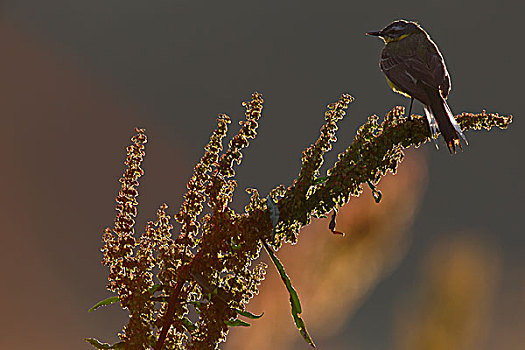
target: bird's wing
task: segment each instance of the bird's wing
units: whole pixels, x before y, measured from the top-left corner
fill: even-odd
[[[399,89],[420,100],[422,96],[418,97],[418,81],[422,82],[429,86],[439,90],[444,98],[446,98],[450,89],[450,80],[441,55],[433,44],[422,58],[416,53],[409,55],[398,55],[394,54],[387,47],[383,50],[380,63],[381,69],[387,76]]]
[[[446,68],[443,57],[433,42],[432,49],[427,52],[427,64],[430,70],[435,82],[437,83],[437,87],[440,92],[442,97],[446,99],[451,88],[450,77]]]
[[[428,69],[421,68],[419,69],[415,68],[416,65],[421,67],[422,63],[417,57],[413,56],[397,55],[392,53],[387,46],[383,51],[381,56],[380,65],[381,69],[397,90],[424,102],[426,101],[426,93],[420,89],[417,83],[419,80],[424,79],[428,80],[430,78]]]

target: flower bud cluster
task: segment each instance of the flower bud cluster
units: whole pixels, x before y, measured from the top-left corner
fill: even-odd
[[[195,167],[180,209],[174,217],[180,225],[179,233],[175,237],[165,203],[157,212],[157,220],[146,223],[145,231],[139,239],[134,237],[135,218],[137,213],[138,180],[143,173],[141,166],[147,139],[143,129],[137,129],[127,150],[126,169],[121,179],[121,188],[117,197],[115,225],[104,232],[103,263],[110,268],[108,289],[116,293],[123,308],[128,308],[130,320],[119,336],[125,349],[217,349],[220,342],[224,341],[229,327],[245,309],[250,299],[258,293],[258,286],[264,278],[266,267],[263,263],[252,267],[259,254],[264,239],[278,249],[283,241],[296,243],[300,228],[309,223],[312,217],[320,217],[362,193],[362,184],[367,183],[378,193],[375,186],[387,172],[395,173],[404,156],[402,149],[422,144],[431,138],[426,119],[420,116],[404,117],[404,109],[400,107],[393,108],[380,123],[378,116],[372,116],[359,128],[351,145],[339,155],[339,159],[324,177],[320,177],[319,170],[323,163],[323,157],[336,140],[337,122],[342,119],[353,98],[345,93],[337,102],[329,104],[318,140],[303,152],[301,169],[297,178],[289,188],[281,185],[272,190],[266,199],[261,199],[256,189],[248,189],[250,200],[243,213],[236,213],[230,206],[236,185],[234,166],[242,161],[242,151],[256,135],[263,104],[262,94],[255,92],[249,102],[243,103],[246,118],[239,131],[230,141],[227,149],[223,151],[223,140],[227,133],[230,117],[221,114],[203,156]],[[464,113],[456,118],[463,130],[498,127],[506,128],[513,119],[483,112],[479,114]],[[205,202],[211,209],[210,213],[203,213]],[[269,214],[269,206],[272,210],[275,227]]]

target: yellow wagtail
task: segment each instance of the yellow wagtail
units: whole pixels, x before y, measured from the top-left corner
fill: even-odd
[[[434,138],[440,131],[451,153],[456,153],[456,147],[461,148],[460,135],[467,145],[468,143],[446,102],[450,89],[450,78],[443,58],[435,43],[431,40],[428,34],[416,23],[403,20],[398,20],[390,24],[380,31],[366,33],[367,35],[378,36],[384,40],[385,46],[381,54],[380,67],[386,76],[388,84],[394,91],[411,98],[409,117],[411,111],[414,98],[423,103],[425,112],[431,133]]]

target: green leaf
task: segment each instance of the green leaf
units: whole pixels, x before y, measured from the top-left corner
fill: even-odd
[[[234,308],[233,309],[234,311],[238,313],[238,314],[251,319],[256,319],[260,318],[264,315],[264,311],[261,315],[256,315],[245,310],[241,310]]]
[[[89,343],[94,347],[98,349],[124,349],[124,342],[114,343],[116,344],[111,345],[107,343],[102,343],[96,339],[92,338],[87,338],[84,340]]]
[[[372,191],[373,196],[376,203],[380,203],[381,199],[382,199],[382,195],[381,191],[378,190],[375,185],[372,184],[370,180],[367,180],[367,183],[370,188]]]
[[[185,326],[187,330],[191,332],[197,329],[197,325],[196,327],[187,317],[184,317],[181,321],[184,326]]]
[[[153,286],[148,289],[148,291],[152,294],[153,294],[160,289],[164,288],[163,287],[162,284],[154,284]]]
[[[327,181],[328,180],[328,176],[322,176],[324,177],[319,177],[315,179],[313,184],[316,185],[321,184]]]
[[[240,242],[236,242],[234,239],[234,237],[231,237],[230,242],[230,244],[233,250],[235,251],[241,248],[241,244]]]
[[[250,324],[244,321],[237,319],[233,320],[231,320],[225,321],[225,324],[231,327],[239,326],[248,327],[250,326]]]
[[[119,297],[117,296],[113,296],[99,302],[89,309],[88,312],[91,312],[97,309],[102,306],[107,306],[115,303],[119,301]],[[151,287],[147,290],[152,294],[153,294],[164,286],[160,285],[162,284],[156,284]]]
[[[91,312],[102,306],[105,306],[113,304],[119,301],[119,297],[117,296],[113,296],[99,302],[89,309],[88,312]]]
[[[272,260],[279,273],[281,278],[285,285],[288,291],[290,296],[290,300],[292,316],[296,325],[305,341],[311,346],[315,349],[315,345],[308,332],[304,322],[300,316],[302,311],[299,298],[295,290],[292,285],[290,280],[285,271],[284,267],[273,251],[264,240],[262,242],[268,254]]]

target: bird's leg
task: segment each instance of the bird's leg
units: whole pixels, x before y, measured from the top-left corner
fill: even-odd
[[[411,98],[410,105],[408,114],[408,118],[409,120],[413,119],[411,117],[411,112],[413,104],[413,102],[414,98],[412,96]]]

